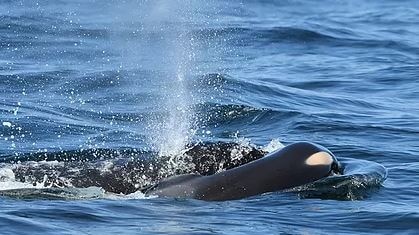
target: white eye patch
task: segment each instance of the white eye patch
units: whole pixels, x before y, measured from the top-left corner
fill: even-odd
[[[317,165],[329,165],[333,162],[333,158],[332,157],[329,153],[325,152],[317,152],[306,159],[305,164],[312,166]]]

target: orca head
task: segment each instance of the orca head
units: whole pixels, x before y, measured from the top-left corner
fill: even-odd
[[[340,175],[343,173],[343,169],[334,154],[324,147],[320,145],[308,142],[298,142],[288,146],[284,148],[288,159],[288,164],[292,165],[295,169],[299,169],[303,172],[306,172],[308,176],[310,171],[315,171],[318,173],[313,173],[313,175],[323,176],[324,177],[332,175]]]

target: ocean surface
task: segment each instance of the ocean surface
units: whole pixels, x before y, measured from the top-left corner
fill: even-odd
[[[398,1],[286,0],[282,1],[176,0],[101,1],[93,0],[0,0],[0,234],[415,234],[419,233],[419,2],[414,0]],[[112,168],[113,160],[124,161],[146,158],[156,159],[169,157],[170,161],[156,169],[162,177],[189,169],[182,156],[193,146],[234,145],[238,152],[251,148],[266,152],[297,141],[310,141],[324,146],[331,150],[346,167],[346,176],[319,184],[232,201],[210,202],[188,199],[146,197],[140,192],[125,194],[107,192],[101,187],[58,188],[45,184],[28,183],[29,173],[19,180],[13,169],[26,166],[56,169],[60,166],[92,164],[104,172]],[[234,158],[247,158],[242,154]]]

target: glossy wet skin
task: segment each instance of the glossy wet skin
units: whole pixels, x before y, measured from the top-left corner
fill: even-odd
[[[192,198],[204,200],[227,200],[238,199],[256,195],[268,192],[272,192],[294,187],[309,183],[339,172],[339,164],[331,152],[321,146],[306,142],[300,142],[289,145],[262,158],[235,168],[209,176],[203,176],[191,174],[172,177],[162,181],[154,187],[147,191],[146,195],[156,195],[166,197],[171,197]]]

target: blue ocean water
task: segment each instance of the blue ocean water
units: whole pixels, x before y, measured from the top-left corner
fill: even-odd
[[[362,170],[368,170],[372,161],[382,165],[388,170],[387,179],[362,197],[334,198],[306,198],[298,193],[271,193],[240,200],[220,202],[158,198],[144,198],[140,195],[102,195],[95,189],[66,194],[60,199],[0,197],[0,234],[264,234],[268,233],[301,234],[392,234],[396,233],[415,234],[419,231],[419,162],[419,126],[419,5],[417,1],[260,1],[220,1],[216,0],[158,1],[78,1],[12,1],[0,0],[0,158],[4,161],[36,152],[39,161],[45,160],[40,153],[54,153],[91,149],[135,149],[167,155],[182,151],[189,143],[204,142],[238,143],[264,148],[279,142],[287,144],[297,141],[311,141],[329,148],[338,158],[347,159]],[[0,171],[0,191],[22,186],[10,180],[8,170]]]

